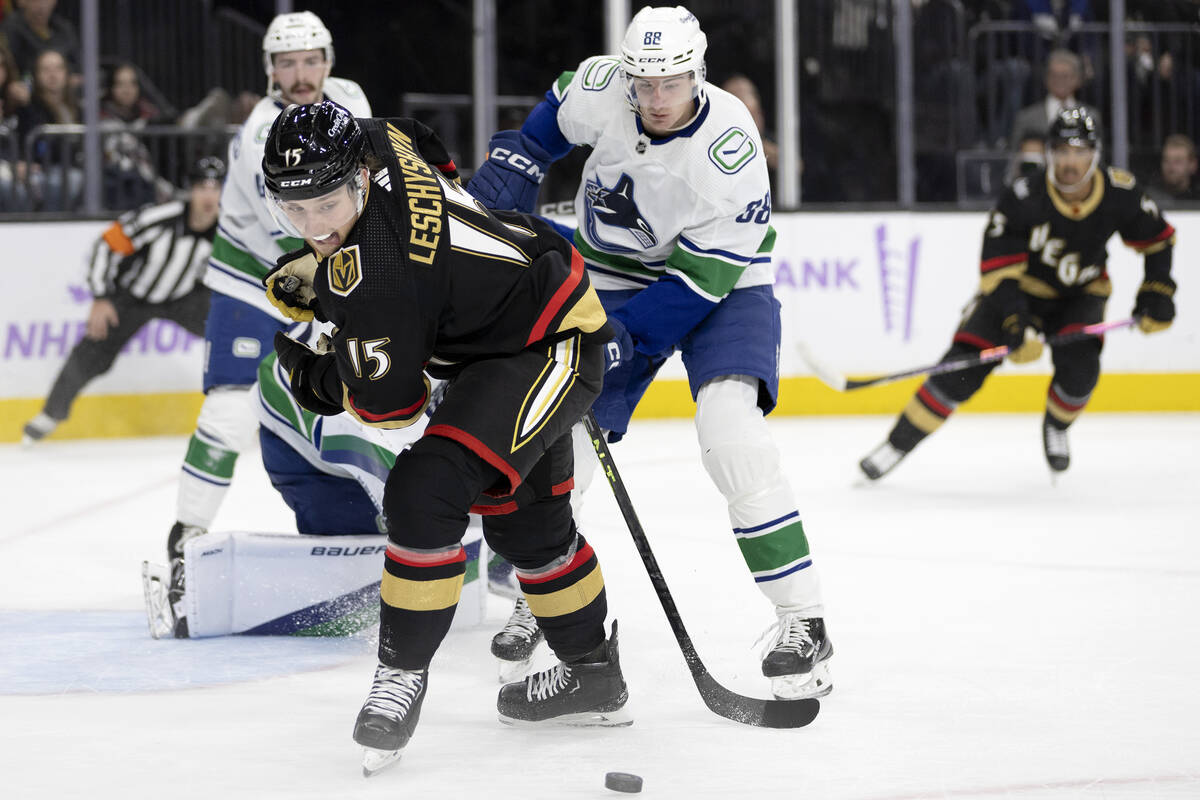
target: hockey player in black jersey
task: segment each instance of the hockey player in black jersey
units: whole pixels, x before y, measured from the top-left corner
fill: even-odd
[[[1017,179],[992,211],[983,238],[979,294],[968,308],[943,360],[959,358],[998,345],[1008,345],[1013,364],[1037,360],[1044,348],[1039,333],[1052,337],[1102,321],[1112,286],[1106,270],[1106,242],[1116,232],[1125,244],[1144,255],[1144,280],[1137,291],[1133,314],[1144,333],[1167,329],[1175,316],[1171,262],[1175,231],[1125,170],[1099,167],[1101,149],[1096,123],[1087,111],[1075,108],[1062,110],[1049,129],[1046,171]],[[859,463],[862,470],[871,481],[882,477],[980,388],[997,361],[975,367],[929,377],[909,402],[886,440]],[[1100,375],[1101,336],[1052,348],[1053,371],[1042,428],[1045,457],[1052,472],[1063,472],[1069,465],[1067,430],[1086,405]]]
[[[263,164],[265,183],[279,219],[307,242],[303,250],[287,255],[265,282],[272,301],[293,318],[313,316],[337,326],[327,352],[317,352],[281,335],[275,345],[299,404],[322,415],[349,413],[369,426],[404,427],[420,417],[430,400],[428,374],[450,381],[423,437],[398,457],[385,485],[384,506],[389,540],[381,586],[380,663],[353,735],[367,750],[363,768],[369,773],[396,759],[415,728],[428,684],[428,666],[451,622],[463,581],[465,557],[460,542],[471,510],[484,514],[487,544],[514,565],[526,599],[560,664],[501,690],[498,702],[501,721],[616,725],[629,723],[623,709],[627,695],[617,655],[616,626],[606,641],[604,583],[596,556],[573,523],[568,498],[574,482],[570,431],[599,393],[604,365],[603,344],[613,336],[579,255],[542,220],[513,212],[488,212],[458,185],[453,164],[430,130],[410,119],[355,119],[339,106],[327,103],[287,107],[270,129]]]

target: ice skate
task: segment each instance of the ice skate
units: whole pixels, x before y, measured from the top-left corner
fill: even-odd
[[[1052,472],[1052,476],[1067,470],[1070,463],[1070,457],[1069,446],[1066,429],[1055,426],[1048,415],[1043,422],[1043,441],[1045,458]]]
[[[362,768],[364,776],[369,777],[399,760],[417,725],[428,682],[428,670],[414,671],[389,668],[381,663],[377,668],[369,695],[357,717],[353,735],[354,740],[364,748]]]
[[[176,522],[169,533],[167,547],[169,562],[170,578],[167,593],[167,598],[174,621],[173,634],[175,638],[188,638],[188,626],[186,616],[186,610],[183,600],[186,588],[184,557],[184,547],[187,541],[205,533],[205,529]]]
[[[54,431],[60,422],[43,413],[40,413],[24,425],[21,442],[24,447],[28,447],[41,440]]]
[[[874,481],[882,477],[892,470],[909,452],[896,449],[889,441],[885,441],[859,462],[860,469],[869,480]]]
[[[528,672],[535,650],[544,637],[525,599],[522,595],[517,598],[512,614],[501,631],[494,635],[491,646],[491,652],[499,661],[499,677],[502,684],[518,680]]]
[[[150,634],[154,639],[173,637],[176,626],[176,618],[168,596],[170,581],[170,570],[168,566],[142,561],[142,578],[145,604]]]
[[[828,663],[833,654],[833,647],[826,634],[823,617],[803,618],[797,613],[779,615],[778,622],[763,635],[774,634],[762,660],[762,673],[772,681],[772,691],[776,698],[786,700],[826,696],[833,688]]]
[[[529,675],[523,681],[506,684],[500,691],[497,706],[501,723],[513,725],[624,726],[632,723],[632,718],[625,707],[628,699],[627,688],[620,669],[617,639],[617,626],[614,621],[611,637],[581,661],[569,664],[561,662],[552,668]]]

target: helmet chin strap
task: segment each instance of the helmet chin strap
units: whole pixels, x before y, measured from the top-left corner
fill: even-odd
[[[1048,148],[1046,153],[1047,161],[1049,165],[1049,179],[1056,189],[1063,193],[1069,194],[1080,190],[1090,183],[1098,166],[1100,155],[1099,148],[1095,149],[1089,166],[1080,180],[1073,184],[1062,184],[1057,177],[1053,152]]]

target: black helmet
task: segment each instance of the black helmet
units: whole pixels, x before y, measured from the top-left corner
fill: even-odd
[[[267,191],[282,200],[301,200],[321,196],[347,183],[356,173],[365,149],[365,138],[359,125],[349,111],[334,102],[326,100],[320,103],[305,105],[289,105],[276,119],[268,134],[262,166]]]
[[[187,176],[189,184],[193,185],[206,180],[213,180],[219,183],[223,181],[226,175],[226,166],[222,159],[214,156],[205,156],[197,160],[190,168]]]
[[[1047,146],[1052,148],[1060,144],[1100,149],[1100,138],[1098,126],[1092,113],[1086,107],[1073,107],[1060,110],[1050,127],[1047,139]]]

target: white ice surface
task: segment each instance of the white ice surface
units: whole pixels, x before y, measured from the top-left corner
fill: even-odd
[[[607,487],[598,481],[588,496],[583,527],[602,561],[636,721],[631,728],[607,730],[513,730],[497,723],[495,668],[486,646],[508,607],[493,597],[487,626],[449,636],[436,657],[421,723],[399,766],[365,781],[349,731],[374,669],[371,640],[249,639],[151,641],[141,611],[139,561],[162,558],[184,439],[44,443],[32,450],[0,445],[0,798],[517,798],[604,798],[606,770],[643,775],[645,798],[831,798],[857,800],[940,798],[1198,798],[1200,788],[1200,415],[1084,415],[1071,433],[1075,465],[1052,487],[1041,455],[1039,419],[1032,415],[961,415],[876,486],[856,485],[855,461],[886,435],[890,418],[772,419],[824,584],[836,687],[811,727],[790,731],[754,729],[714,717],[701,703]],[[699,465],[691,422],[636,423],[631,436],[613,449],[698,651],[718,680],[741,693],[766,695],[754,640],[772,616],[744,570],[719,497]],[[266,480],[255,453],[244,456],[216,529],[292,530],[289,514]]]

